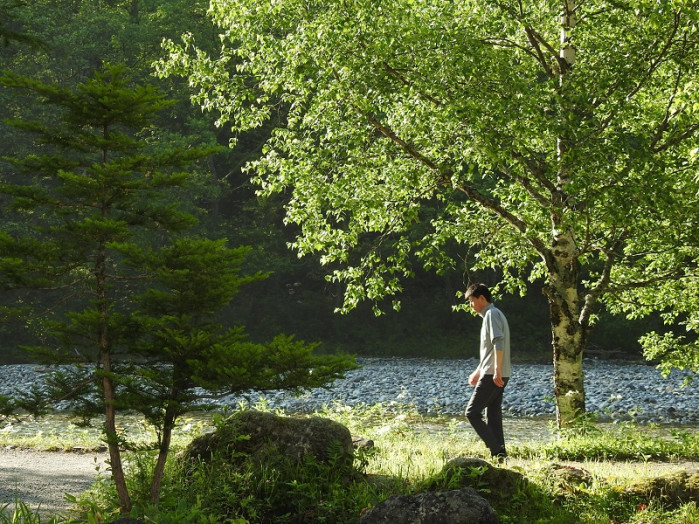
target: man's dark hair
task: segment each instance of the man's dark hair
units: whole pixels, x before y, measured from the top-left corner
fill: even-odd
[[[467,288],[465,298],[467,299],[472,296],[478,298],[476,297],[484,296],[489,303],[492,302],[492,296],[490,291],[488,287],[481,283],[477,283],[471,285]]]

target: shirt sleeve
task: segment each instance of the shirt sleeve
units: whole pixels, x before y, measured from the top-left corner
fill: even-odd
[[[504,351],[505,347],[505,341],[504,324],[502,316],[498,312],[490,311],[486,319],[488,326],[487,332],[489,335],[491,344],[496,351]]]

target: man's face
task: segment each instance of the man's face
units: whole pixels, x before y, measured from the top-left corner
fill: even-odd
[[[489,303],[484,296],[480,296],[476,297],[471,295],[468,299],[471,307],[477,314],[480,314],[481,312]]]

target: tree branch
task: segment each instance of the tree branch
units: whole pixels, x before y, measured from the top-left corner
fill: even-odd
[[[529,195],[533,198],[544,208],[549,208],[553,203],[543,195],[537,191],[532,182],[533,181],[525,176],[518,175],[504,167],[502,172],[506,177],[522,186]]]
[[[512,151],[511,153],[514,158],[520,161],[523,166],[529,171],[537,182],[544,188],[552,194],[558,191],[555,185],[545,177],[545,163],[535,158],[533,154],[525,155],[516,151]],[[544,207],[549,207],[551,203],[547,199],[540,200],[534,194],[533,197],[537,198]]]
[[[668,101],[664,116],[661,122],[659,123],[651,141],[651,149],[655,149],[656,144],[660,141],[669,124],[669,122],[674,116],[671,110],[672,105],[675,99],[679,86],[680,79],[682,78],[682,72],[679,71],[675,80],[673,92]]]
[[[397,134],[366,111],[353,104],[356,110],[380,133],[396,144],[408,155],[438,174],[443,183],[451,184],[451,170],[445,169],[418,151],[409,143],[401,138]],[[495,213],[522,233],[526,234],[528,228],[526,223],[501,206],[497,200],[482,193],[472,186],[466,185],[458,185],[454,188],[461,192],[474,201]],[[543,243],[536,237],[527,237],[537,251],[543,255],[547,251]]]
[[[550,66],[539,44],[543,45],[546,50],[550,53],[551,57],[557,61],[562,71],[565,66],[563,64],[565,61],[558,56],[558,52],[540,35],[530,26],[524,26],[525,32],[530,43],[535,50],[538,57],[538,60],[546,72],[548,76],[552,78],[557,76],[557,74]]]
[[[699,128],[699,124],[695,124],[690,126],[682,133],[667,141],[663,144],[656,147],[651,150],[656,153],[664,151],[680,143],[693,135]]]
[[[382,63],[386,71],[404,85],[410,88],[414,88],[415,84],[411,82],[396,69],[391,66],[385,59]],[[422,92],[423,91],[418,91],[422,97],[439,107],[441,107],[445,104],[432,96]]]
[[[624,96],[623,100],[627,101],[634,97],[646,84],[660,65],[663,63],[672,46],[680,24],[679,16],[675,14],[673,26],[661,49],[655,59],[651,60],[649,66],[642,76],[629,92]],[[617,104],[616,106],[598,127],[597,134],[603,132],[608,126],[621,109],[621,104]],[[611,98],[612,93],[617,90],[620,84],[625,80],[622,77],[609,88],[605,97],[602,97],[592,106],[597,107]],[[652,49],[661,41],[658,39],[649,47]],[[648,61],[644,59],[643,63]]]
[[[605,292],[611,281],[611,272],[615,263],[619,257],[619,251],[628,234],[628,230],[623,230],[618,238],[610,242],[609,246],[603,250],[607,257],[601,275],[594,287],[584,296],[584,304],[579,317],[579,321],[582,325],[587,326],[592,313],[600,295]]]
[[[675,280],[679,278],[685,278],[679,267],[672,270],[662,275],[661,275],[645,280],[631,282],[621,285],[611,285],[606,289],[605,293],[616,293],[635,289],[639,289],[648,287],[652,284],[669,281],[670,280]]]

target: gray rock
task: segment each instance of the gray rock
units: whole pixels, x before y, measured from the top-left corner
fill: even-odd
[[[393,496],[366,512],[359,520],[357,524],[497,524],[497,519],[490,504],[471,487],[458,490],[426,492],[413,495],[405,495]]]

